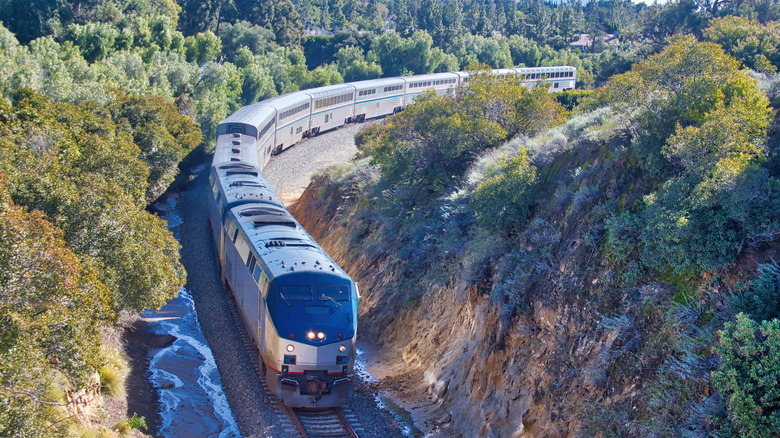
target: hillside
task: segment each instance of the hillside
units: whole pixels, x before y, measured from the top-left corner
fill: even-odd
[[[508,141],[481,142],[467,155],[463,136],[454,140],[440,129],[462,111],[457,103],[426,100],[428,120],[407,111],[357,139],[365,158],[316,178],[292,212],[362,287],[360,329],[408,371],[411,384],[422,382],[432,400],[442,404],[464,436],[771,436],[777,434],[777,326],[780,271],[777,266],[778,217],[776,123],[757,87],[718,47],[682,38],[597,92],[560,126],[507,136]],[[519,113],[483,110],[512,103],[520,113],[517,95],[497,93],[485,102],[474,98],[475,132],[484,134],[490,125],[509,126]],[[710,92],[714,98],[691,101],[684,91]]]

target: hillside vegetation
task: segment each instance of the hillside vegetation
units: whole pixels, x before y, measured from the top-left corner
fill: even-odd
[[[322,220],[307,223],[361,284],[366,296],[360,317],[363,331],[391,350],[429,386],[431,396],[449,409],[457,427],[467,436],[514,436],[522,431],[535,436],[776,436],[780,429],[777,378],[780,272],[774,260],[780,228],[780,202],[776,142],[767,138],[774,115],[755,81],[717,45],[679,36],[670,45],[583,99],[570,117],[548,94],[512,89],[513,85],[484,76],[458,98],[427,95],[418,105],[359,135],[360,159],[352,166],[321,177],[304,200],[305,207],[318,209]]]

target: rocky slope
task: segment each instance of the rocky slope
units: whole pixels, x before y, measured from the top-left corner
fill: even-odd
[[[718,362],[712,353],[713,331],[723,326],[718,312],[728,311],[729,286],[749,275],[750,267],[771,257],[771,247],[742,256],[746,262],[717,278],[694,278],[685,286],[652,280],[628,287],[620,279],[602,242],[605,220],[604,205],[630,205],[637,196],[623,196],[630,177],[624,151],[629,138],[609,134],[598,140],[583,141],[543,168],[544,193],[524,234],[518,238],[525,256],[513,259],[506,255],[518,253],[500,238],[465,234],[471,246],[455,254],[438,253],[433,264],[412,265],[419,241],[388,237],[377,203],[382,190],[365,190],[377,181],[376,171],[363,166],[322,176],[314,180],[291,211],[317,240],[359,283],[363,293],[359,324],[362,336],[372,337],[397,368],[406,368],[406,379],[411,386],[425,388],[427,397],[450,412],[454,427],[465,436],[514,437],[640,436],[650,433],[672,437],[681,426],[705,435],[715,390],[707,378]],[[492,292],[498,284],[511,286],[515,303],[511,306]]]

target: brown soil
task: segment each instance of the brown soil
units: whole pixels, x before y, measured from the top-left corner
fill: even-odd
[[[442,406],[432,400],[429,386],[424,383],[424,377],[421,372],[407,368],[392,358],[390,354],[379,347],[372,340],[364,340],[359,347],[363,350],[366,361],[366,371],[378,380],[369,384],[369,388],[375,392],[380,392],[411,414],[415,424],[428,438],[457,437],[461,435],[453,430],[451,417]]]

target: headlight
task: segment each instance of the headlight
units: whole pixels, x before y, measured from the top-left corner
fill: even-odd
[[[320,340],[320,341],[325,339],[325,337],[326,337],[324,332],[318,332],[317,335],[317,339]]]
[[[311,331],[310,330],[307,334],[307,338],[310,340],[315,340],[316,336],[315,332]]]
[[[341,345],[340,347],[339,345],[339,350],[340,352],[344,352],[346,349],[347,348],[343,345]]]
[[[288,344],[286,348],[288,352],[292,352],[296,349],[295,348],[292,344]]]

